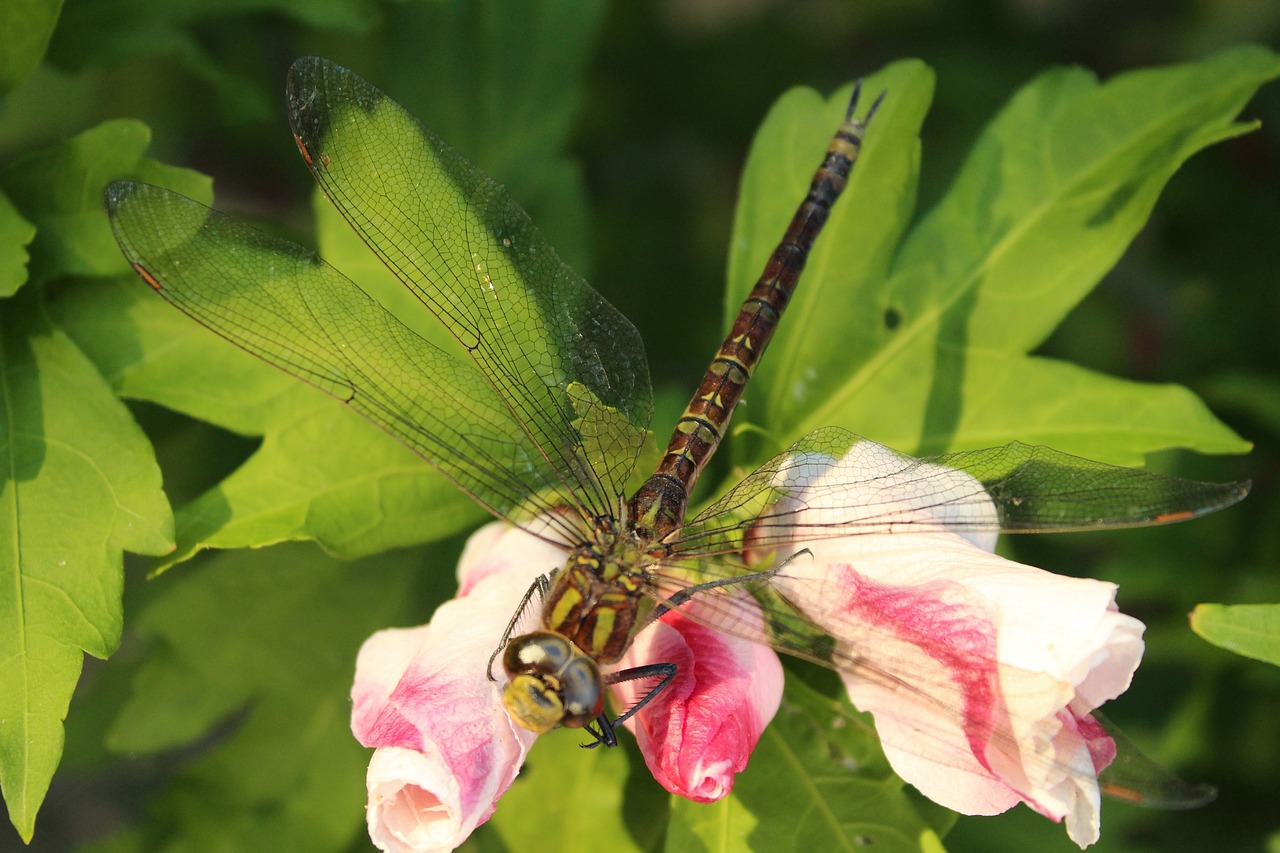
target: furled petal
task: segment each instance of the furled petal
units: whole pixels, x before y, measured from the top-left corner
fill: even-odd
[[[513,781],[535,736],[511,722],[501,703],[501,685],[486,678],[487,665],[515,608],[535,577],[564,559],[560,551],[535,537],[500,523],[481,528],[470,540],[458,568],[466,594],[439,607],[426,627],[381,631],[369,639],[360,650],[353,689],[352,729],[361,744],[377,748],[368,770],[368,821],[371,840],[381,849],[391,851],[451,850],[490,816],[497,800]]]
[[[854,705],[874,714],[884,749],[896,772],[936,802],[966,814],[995,814],[1023,801],[1053,820],[1066,820],[1069,836],[1083,847],[1098,839],[1099,795],[1096,776],[1114,757],[1114,744],[1088,712],[1126,689],[1142,654],[1142,623],[1116,611],[1114,584],[1057,576],[1001,558],[978,546],[995,543],[944,531],[876,533],[797,544],[813,553],[788,563],[777,585],[823,627],[843,641],[843,649],[858,665],[844,677]],[[982,487],[965,473],[926,466],[911,471],[912,481],[895,484],[877,473],[879,445],[857,445],[857,454],[831,463],[828,475],[853,484],[837,496],[843,506],[857,501],[860,487],[879,513],[901,495],[894,523],[927,516],[946,522],[995,514],[973,500]],[[824,519],[836,494],[827,484],[795,516],[798,523]],[[924,482],[966,499],[943,507],[919,486]]]
[[[712,802],[730,793],[735,775],[743,769],[762,732],[779,707],[783,684],[782,668],[775,653],[767,647],[730,636],[690,619],[711,602],[696,598],[680,610],[665,614],[659,621],[643,630],[616,669],[655,663],[676,663],[677,675],[667,687],[625,724],[636,736],[645,761],[657,781],[669,791],[699,802]],[[720,607],[731,601],[743,624],[753,622],[763,635],[763,623],[758,604],[744,591],[716,598]],[[620,707],[630,708],[655,687],[652,679],[617,683],[613,688]]]

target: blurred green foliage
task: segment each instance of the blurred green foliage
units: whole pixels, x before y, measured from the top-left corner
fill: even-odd
[[[923,125],[917,220],[942,199],[980,131],[1020,85],[1055,64],[1080,64],[1104,78],[1141,66],[1197,59],[1238,42],[1277,43],[1280,7],[1268,0],[1187,3],[967,2],[782,2],[504,3],[245,0],[235,3],[109,0],[68,4],[22,0],[0,12],[0,292],[19,294],[1,304],[7,369],[68,377],[65,396],[40,402],[105,415],[83,456],[106,444],[148,457],[135,428],[96,373],[125,398],[140,378],[138,354],[113,346],[113,323],[150,323],[136,306],[146,288],[92,277],[128,271],[103,230],[98,197],[106,179],[164,174],[207,193],[195,171],[213,176],[219,205],[302,241],[337,239],[313,222],[311,183],[289,134],[282,104],[284,69],[302,53],[325,55],[373,80],[498,180],[505,181],[562,254],[638,326],[648,347],[657,395],[656,430],[672,422],[718,339],[735,199],[750,138],[782,91],[801,83],[826,92],[902,57],[919,57],[936,71],[936,97]],[[1186,385],[1255,449],[1232,459],[1159,454],[1152,466],[1206,479],[1254,479],[1254,494],[1241,506],[1189,526],[1014,543],[1018,558],[1059,571],[1095,574],[1121,583],[1121,607],[1149,623],[1147,663],[1110,715],[1163,762],[1220,787],[1219,802],[1196,812],[1168,815],[1107,804],[1100,850],[1259,849],[1278,828],[1271,802],[1280,777],[1280,673],[1206,644],[1191,632],[1185,615],[1198,603],[1257,604],[1280,600],[1280,272],[1280,94],[1268,87],[1242,112],[1262,129],[1199,152],[1171,179],[1143,230],[1105,281],[1034,352],[1128,379]],[[304,545],[217,556],[146,581],[147,562],[130,563],[125,576],[124,643],[106,665],[90,660],[69,711],[63,761],[44,802],[38,779],[16,815],[10,779],[1,778],[12,815],[26,833],[41,807],[32,850],[367,849],[362,817],[363,752],[346,737],[346,692],[360,639],[381,626],[420,623],[449,591],[458,541],[340,564]],[[553,819],[526,833],[520,812],[540,808],[580,832],[581,796],[622,823],[591,831],[639,850],[660,847],[656,816],[673,809],[672,839],[696,837],[699,814],[657,792],[634,754],[591,755],[548,738],[492,827],[472,841],[477,849],[563,849]],[[270,421],[277,399],[237,400],[235,375],[221,377],[228,401],[207,411],[129,403],[157,452],[169,501],[187,507],[266,443],[300,435]],[[122,547],[157,553],[168,537],[153,472],[133,479],[111,471],[63,475],[83,487],[55,497],[91,508],[86,519],[63,517],[49,536],[87,527],[104,532],[93,564],[108,569]],[[996,819],[963,819],[943,841],[949,850],[1073,849],[1060,829],[1021,809]],[[82,653],[111,654],[118,638],[78,636],[59,677],[39,686],[69,694],[68,670]],[[2,831],[0,850],[22,849],[16,831]],[[167,377],[175,392],[206,377]],[[110,611],[115,589],[96,591]],[[457,526],[431,518],[441,536]],[[856,260],[857,242],[838,249]]]

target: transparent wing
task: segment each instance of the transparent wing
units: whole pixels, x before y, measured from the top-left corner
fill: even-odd
[[[415,120],[407,111],[359,76],[326,60],[309,56],[294,63],[288,78],[288,107],[295,138],[321,188],[356,231],[461,344],[513,418],[581,506],[597,515],[613,515],[636,461],[651,415],[651,395],[643,344],[633,325],[566,266],[506,191]]]
[[[1190,519],[1236,503],[1247,494],[1249,483],[1204,483],[1094,462],[1043,447],[1013,443],[1001,447],[922,458],[908,456],[839,428],[825,428],[813,432],[756,470],[687,524],[670,550],[677,555],[716,554],[861,533],[959,532],[979,540],[1003,532],[1046,532],[1146,526]]]
[[[1197,808],[1213,801],[1217,796],[1217,791],[1212,785],[1187,783],[1159,765],[1139,750],[1109,718],[1096,711],[1092,715],[1115,742],[1117,750],[1115,759],[1100,778],[1103,793],[1116,799],[1151,807],[1171,810]]]
[[[955,615],[950,607],[932,615],[901,602],[905,612],[896,614],[876,610],[874,617],[831,604],[849,597],[836,578],[790,575],[785,564],[777,575],[698,593],[696,608],[681,608],[682,615],[715,629],[833,669],[844,677],[856,704],[866,699],[871,709],[891,707],[892,717],[911,721],[910,752],[953,770],[985,776],[990,770],[1022,795],[1031,797],[1043,780],[1077,780],[1076,786],[1087,792],[1095,779],[1102,794],[1148,806],[1167,809],[1194,808],[1213,800],[1217,792],[1210,786],[1186,783],[1148,758],[1100,713],[1089,715],[1115,743],[1115,757],[1100,776],[1087,755],[1058,755],[1043,739],[1054,737],[1052,722],[1046,732],[1041,725],[1062,707],[1062,686],[1056,679],[1002,662],[994,649],[995,635],[986,638],[992,645],[946,621]],[[752,572],[740,563],[720,557],[667,564],[654,570],[652,594],[661,602],[694,584]],[[743,598],[730,593],[746,588],[763,613],[763,619],[743,613]],[[1042,716],[1020,717],[1017,708],[1054,708]],[[819,626],[808,614],[821,614]],[[960,640],[947,636],[960,631]]]
[[[118,243],[137,271],[159,295],[203,325],[261,359],[335,397],[408,446],[496,515],[519,521],[518,508],[550,510],[563,479],[520,426],[495,389],[475,367],[436,348],[411,331],[346,277],[304,247],[270,236],[171,191],[140,183],[116,182],[107,189],[106,207]]]
[[[666,548],[663,562],[651,570],[651,593],[661,601],[682,600],[681,592],[705,583],[694,618],[717,629],[832,668],[857,685],[913,716],[910,751],[964,772],[995,768],[1016,787],[1028,767],[1033,778],[1093,780],[1094,767],[1067,765],[1032,737],[1042,716],[1017,717],[1020,708],[1062,709],[1061,683],[1002,662],[993,622],[982,613],[982,599],[951,598],[959,593],[933,579],[919,587],[878,584],[860,575],[872,561],[887,560],[927,579],[937,567],[959,572],[976,544],[991,548],[998,532],[1040,532],[1139,526],[1188,519],[1237,502],[1249,485],[1193,482],[1094,462],[1023,444],[916,459],[834,427],[814,432],[762,466],[692,520]],[[1183,783],[1118,738],[1118,756],[1100,782],[1104,793],[1162,807],[1190,807],[1210,800],[1213,790]],[[742,599],[725,593],[746,587],[763,610],[764,620],[743,617]],[[823,562],[826,542],[833,542],[841,559]]]

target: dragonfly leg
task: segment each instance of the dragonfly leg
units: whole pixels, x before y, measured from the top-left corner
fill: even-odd
[[[607,684],[661,676],[662,680],[629,709],[611,721],[606,713],[602,713],[595,721],[595,727],[588,725],[583,728],[593,739],[591,743],[582,744],[583,748],[594,748],[600,746],[613,747],[617,745],[616,728],[627,721],[671,683],[677,672],[677,665],[673,663],[657,663],[625,669],[607,676],[605,680]]]
[[[651,620],[655,619],[687,602],[695,596],[715,589],[763,580],[768,580],[775,576],[782,566],[776,566],[768,570],[706,582],[685,588],[674,594],[655,607]]]
[[[770,569],[729,578],[723,578],[688,587],[677,592],[656,606],[649,621],[658,618],[667,612],[675,609],[691,599],[696,595],[716,589],[742,584],[770,580],[792,561],[803,555],[812,556],[812,552],[806,548],[797,552]]]
[[[492,669],[494,662],[506,647],[517,624],[526,611],[535,594],[541,602],[545,598],[550,590],[551,576],[548,574],[537,577],[525,593],[504,630],[500,640],[489,660],[486,671],[490,682],[497,682]]]

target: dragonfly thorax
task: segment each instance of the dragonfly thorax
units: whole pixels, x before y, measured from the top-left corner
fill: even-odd
[[[549,631],[539,631],[512,639],[503,653],[503,665],[509,680],[503,691],[503,703],[510,717],[524,728],[540,734],[551,731],[558,725],[581,727],[595,719],[603,710],[604,682],[597,662],[577,648],[563,635]]]
[[[637,631],[645,625],[655,603],[644,591],[649,582],[648,568],[653,561],[641,540],[631,531],[604,530],[594,542],[586,543],[572,553],[566,564],[555,576],[543,605],[541,627],[569,639],[577,649],[604,665],[615,663],[625,653]]]

